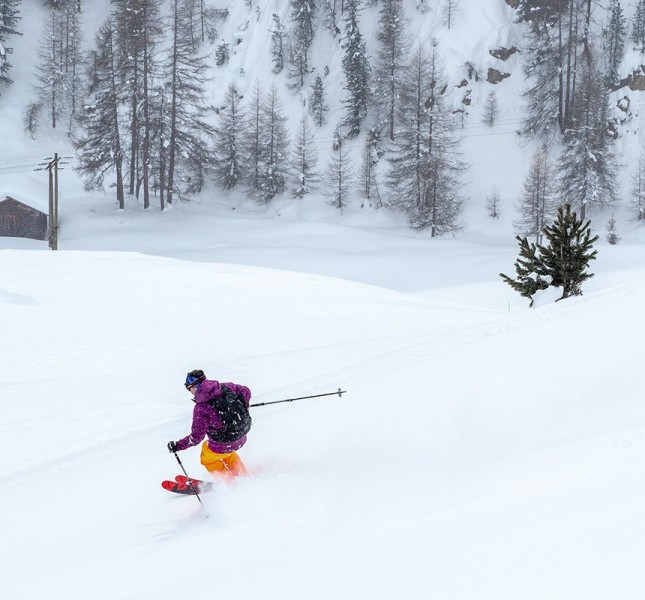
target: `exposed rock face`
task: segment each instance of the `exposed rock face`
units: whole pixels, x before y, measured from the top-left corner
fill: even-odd
[[[507,61],[509,57],[520,51],[517,47],[513,47],[509,48],[501,47],[502,48],[488,51],[493,57],[503,61]]]
[[[633,91],[645,91],[645,66],[641,65],[638,69],[635,69],[632,73],[612,87],[613,92],[617,90],[627,86]]]
[[[503,73],[493,68],[488,68],[487,81],[492,84],[498,84],[506,78],[510,77],[510,73]]]
[[[628,84],[629,88],[634,91],[645,91],[645,75],[640,74],[632,76],[632,77]]]
[[[519,0],[506,0],[506,2],[511,8],[516,9],[518,8],[519,4]]]

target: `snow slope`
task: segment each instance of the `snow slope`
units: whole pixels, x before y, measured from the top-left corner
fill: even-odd
[[[518,248],[511,234],[512,206],[528,154],[518,152],[512,134],[518,108],[507,100],[506,119],[494,131],[474,130],[467,143],[473,167],[472,199],[466,207],[468,230],[452,238],[433,240],[409,230],[399,215],[351,207],[341,216],[316,196],[297,203],[283,198],[264,208],[210,189],[192,202],[163,211],[143,211],[133,199],[119,212],[111,195],[86,194],[70,169],[61,173],[61,234],[58,252],[48,252],[45,242],[0,238],[0,377],[2,461],[0,465],[0,597],[22,600],[174,599],[188,594],[244,600],[283,599],[601,600],[642,596],[645,549],[645,413],[639,388],[645,293],[645,230],[621,219],[619,246],[600,241],[584,296],[555,303],[553,293],[542,294],[533,309],[498,278],[499,271],[511,273]],[[254,428],[241,454],[252,475],[205,496],[203,508],[194,498],[171,496],[158,483],[180,472],[165,443],[188,433],[192,404],[182,385],[186,371],[203,367],[210,377],[248,384],[258,402],[345,389],[345,395],[254,409]],[[21,139],[19,109],[29,96],[28,80],[21,78],[1,98],[13,108],[1,117],[8,143],[0,148],[2,163],[28,161],[69,147],[54,135],[34,142]],[[485,0],[476,4],[494,42],[512,42],[513,31],[499,26],[507,5]],[[0,179],[0,186],[35,197],[46,181],[40,173]],[[486,219],[483,200],[495,184],[506,201],[500,222]],[[196,448],[180,454],[190,475],[203,476]],[[260,53],[249,41],[233,59],[253,65]],[[457,29],[453,65],[460,64],[467,30]],[[37,32],[39,5],[23,1]],[[488,43],[479,40],[484,69]],[[257,26],[266,27],[271,12],[267,9]],[[31,35],[18,41],[35,50]]]
[[[417,295],[315,274],[331,249],[309,245],[311,273],[165,258],[129,252],[3,250],[0,255],[1,376],[3,461],[0,476],[3,540],[0,556],[6,575],[0,582],[1,597],[28,599],[174,598],[187,592],[234,598],[523,598],[602,599],[612,596],[635,597],[642,588],[645,415],[638,387],[645,287],[642,269],[628,269],[608,252],[584,296],[555,304],[544,297],[532,311],[518,295],[515,301],[488,266],[498,251],[479,247],[479,281],[454,287],[447,264],[468,265],[455,251],[438,256],[447,278]],[[204,497],[203,509],[194,498],[170,496],[158,483],[180,471],[164,444],[187,433],[192,405],[181,385],[185,371],[200,367],[213,377],[246,383],[258,402],[345,389],[345,395],[254,409],[254,429],[242,454],[253,475]],[[355,266],[357,275],[415,256],[415,249],[394,252],[384,243],[378,252],[350,252],[353,235],[335,236],[339,262]],[[181,455],[189,474],[202,475],[195,449]],[[304,224],[300,233],[322,245],[326,229]],[[115,228],[112,238],[127,247],[130,238]],[[301,249],[291,244],[280,250],[286,259]],[[467,245],[453,242],[465,258],[471,254]]]

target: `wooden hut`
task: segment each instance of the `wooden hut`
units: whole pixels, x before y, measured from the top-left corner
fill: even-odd
[[[47,239],[48,229],[48,215],[33,207],[7,195],[4,199],[0,199],[0,236],[5,237],[19,237],[43,240]]]

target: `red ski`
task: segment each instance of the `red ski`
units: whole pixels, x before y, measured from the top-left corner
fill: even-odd
[[[177,475],[174,481],[166,480],[161,483],[163,488],[171,492],[186,495],[193,495],[210,491],[214,485],[210,482],[206,482],[197,479],[189,478],[183,475]]]

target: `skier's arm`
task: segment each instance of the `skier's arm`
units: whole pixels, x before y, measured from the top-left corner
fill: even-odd
[[[202,404],[197,404],[194,409],[192,425],[190,434],[176,442],[176,449],[180,451],[196,445],[202,441],[206,435],[208,430],[208,424],[203,411],[204,408]]]

